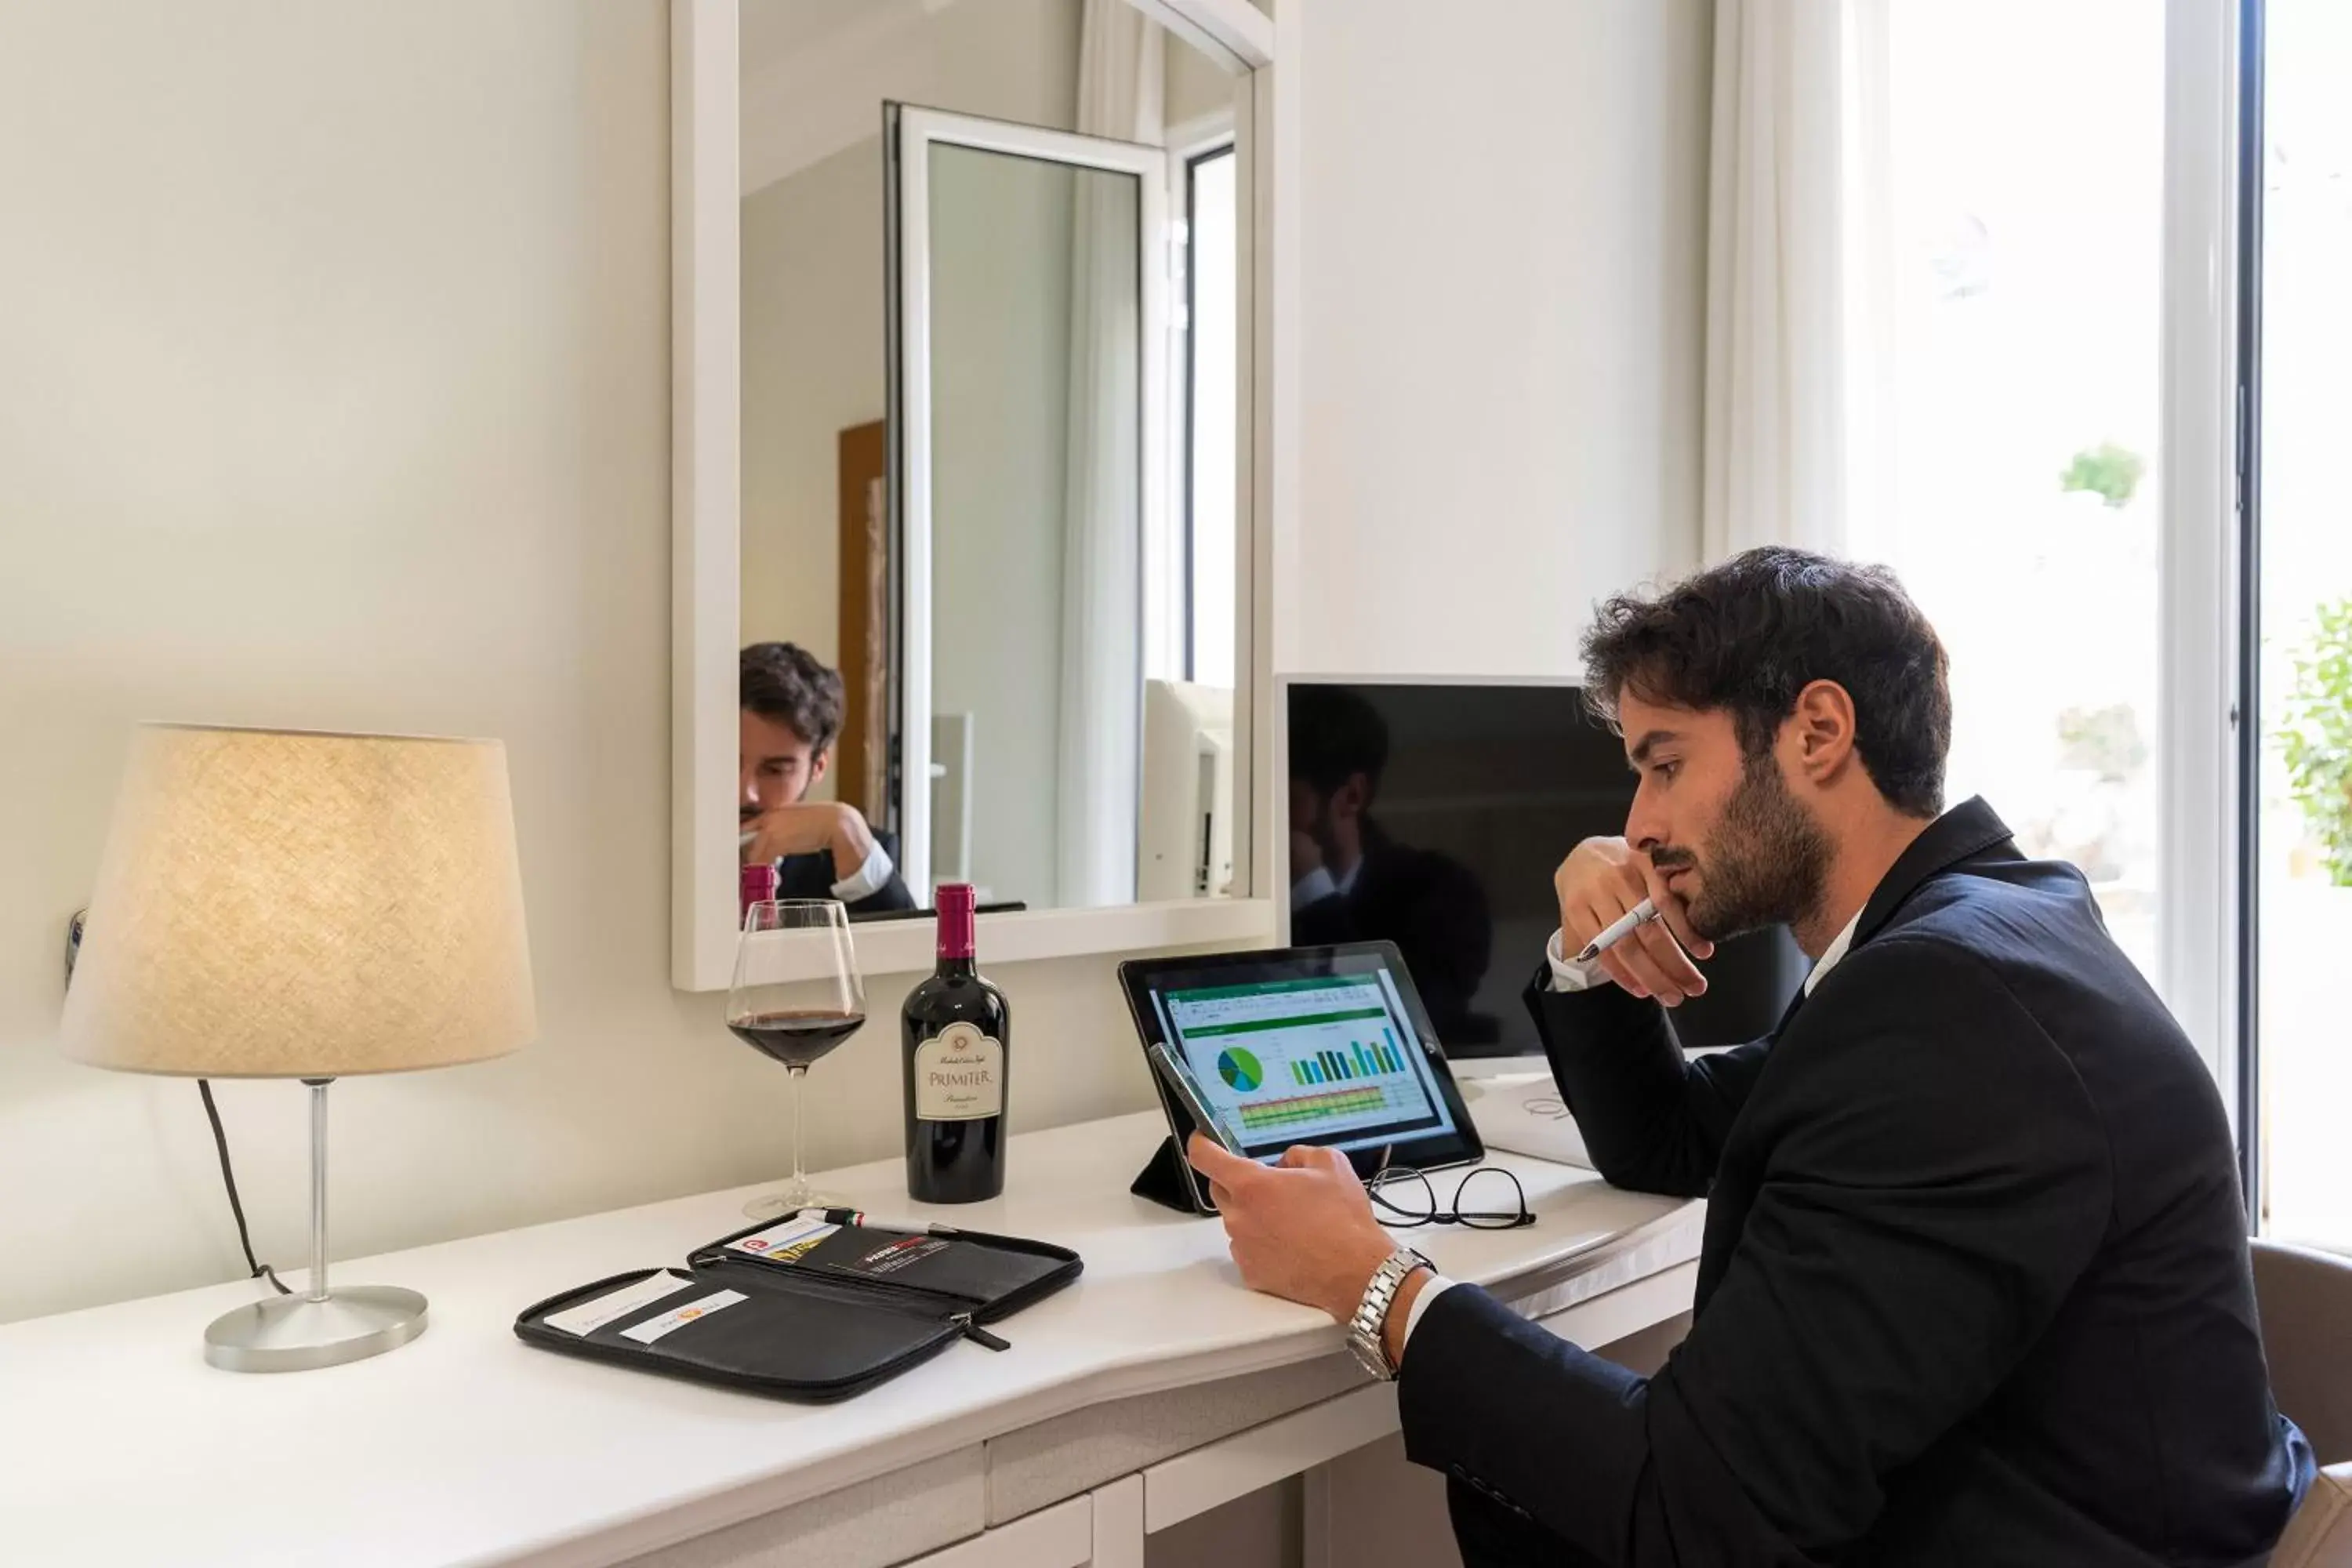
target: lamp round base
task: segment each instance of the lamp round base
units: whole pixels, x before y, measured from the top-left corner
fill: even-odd
[[[273,1298],[236,1309],[212,1321],[205,1332],[205,1360],[215,1367],[240,1372],[282,1372],[315,1369],[364,1359],[400,1346],[425,1331],[427,1302],[420,1293],[398,1288],[361,1287],[337,1289],[321,1301],[298,1294]]]

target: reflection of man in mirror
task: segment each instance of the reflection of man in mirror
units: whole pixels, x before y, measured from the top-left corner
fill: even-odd
[[[1370,815],[1390,747],[1386,723],[1377,710],[1356,692],[1331,687],[1301,687],[1290,693],[1289,738],[1292,942],[1302,946],[1381,939],[1396,943],[1443,1044],[1477,1044],[1499,1038],[1497,1020],[1473,1013],[1470,1004],[1490,963],[1493,929],[1484,893],[1473,874],[1440,853],[1399,843]]]
[[[844,684],[840,675],[793,643],[765,642],[744,647],[740,656],[739,805],[744,864],[772,863],[778,866],[780,899],[837,899],[856,912],[911,909],[915,901],[895,868],[895,840],[872,829],[856,807],[841,802],[809,802],[804,797],[827,771],[844,715]]]

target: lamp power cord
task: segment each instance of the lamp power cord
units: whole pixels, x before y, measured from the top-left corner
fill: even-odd
[[[272,1266],[257,1261],[250,1238],[247,1223],[233,1172],[226,1139],[209,1080],[199,1078],[196,1084],[212,1130],[228,1201],[236,1226],[240,1246],[249,1270],[249,1278],[265,1279],[279,1295],[291,1295],[290,1289],[278,1278]]]

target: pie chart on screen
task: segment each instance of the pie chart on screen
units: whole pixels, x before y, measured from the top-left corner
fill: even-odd
[[[1219,1054],[1216,1067],[1223,1080],[1237,1092],[1250,1092],[1260,1087],[1265,1079],[1262,1066],[1253,1054],[1240,1047],[1229,1047]]]

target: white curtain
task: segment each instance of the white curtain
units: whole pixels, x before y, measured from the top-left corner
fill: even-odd
[[[1142,668],[1140,348],[1137,217],[1141,195],[1126,177],[1081,172],[1074,202],[1068,447],[1065,508],[1058,781],[1057,893],[1063,906],[1099,906],[1132,902],[1136,889]],[[1076,131],[1156,145],[1163,140],[1163,33],[1124,0],[1086,0],[1082,13]]]
[[[1758,544],[1782,543],[1844,554],[1867,539],[1869,515],[1885,504],[1882,455],[1892,435],[1884,403],[1884,0],[1718,0],[1716,19],[1708,238],[1702,557],[1708,563]]]

